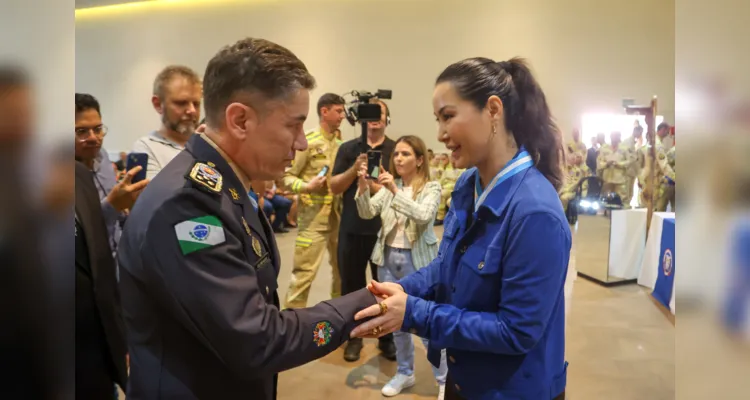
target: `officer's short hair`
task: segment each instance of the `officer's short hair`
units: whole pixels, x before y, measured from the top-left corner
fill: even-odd
[[[334,105],[345,105],[346,102],[342,96],[332,93],[326,93],[319,98],[317,105],[317,111],[319,118],[321,115],[321,109],[324,107],[328,108]]]
[[[101,116],[100,105],[97,99],[93,96],[89,94],[81,93],[75,93],[75,110],[76,114],[82,112],[93,109]]]
[[[175,77],[182,77],[188,80],[189,83],[194,84],[200,84],[201,82],[200,76],[193,70],[187,66],[179,65],[169,65],[162,70],[155,78],[153,86],[153,95],[157,96],[159,99],[163,100],[165,95],[166,87]]]
[[[207,124],[216,127],[223,116],[225,108],[233,102],[239,101],[239,95],[259,94],[267,99],[277,99],[285,97],[291,92],[302,88],[310,90],[315,87],[315,80],[301,60],[289,50],[265,39],[245,38],[230,46],[222,48],[208,63],[204,77],[204,106]]]

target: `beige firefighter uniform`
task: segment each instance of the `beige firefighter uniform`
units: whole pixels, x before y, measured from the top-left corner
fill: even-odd
[[[442,188],[442,193],[441,200],[436,219],[441,222],[445,216],[448,204],[447,202],[450,198],[456,182],[458,178],[465,170],[463,169],[455,169],[449,164],[442,173],[439,181]]]
[[[577,185],[585,175],[584,169],[580,166],[572,165],[567,165],[566,172],[565,182],[559,193],[560,198],[563,205],[563,209],[566,210],[570,201],[575,197]]]
[[[568,154],[579,154],[582,158],[582,160],[585,160],[587,155],[587,149],[585,144],[581,142],[577,142],[571,139],[566,143],[566,147]]]
[[[627,187],[628,181],[626,172],[631,160],[627,150],[620,144],[616,150],[610,145],[602,146],[599,154],[597,158],[597,170],[601,172],[601,177],[603,182],[602,191],[602,196],[610,192],[616,192],[622,201],[623,208],[630,208],[629,203],[626,203],[627,197]]]
[[[341,142],[334,133],[328,133],[319,129],[307,133],[308,149],[297,153],[293,165],[285,174],[283,180],[285,186],[294,193],[299,194],[298,209],[298,234],[295,245],[292,275],[284,306],[286,308],[306,308],[310,288],[322,261],[325,249],[327,249],[332,270],[332,279],[331,298],[340,297],[341,285],[337,259],[338,229],[340,221],[340,197],[332,194],[328,186],[337,152]],[[326,175],[328,179],[322,190],[315,193],[303,193],[306,184],[320,173],[324,167],[329,167]]]
[[[656,176],[659,183],[654,211],[662,212],[666,211],[669,204],[672,212],[676,212],[675,195],[675,163],[676,147],[672,146],[666,151],[664,146],[656,153],[656,162],[660,170],[660,174]]]

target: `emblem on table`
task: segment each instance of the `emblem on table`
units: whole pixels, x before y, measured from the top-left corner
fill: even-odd
[[[252,236],[252,247],[256,255],[256,256],[260,257],[262,249],[260,241],[254,236]]]
[[[326,321],[322,321],[317,323],[314,329],[313,336],[314,341],[318,347],[326,345],[330,342],[334,330],[330,322]]]
[[[222,223],[216,216],[205,216],[181,222],[175,225],[175,231],[181,250],[184,255],[225,242],[225,237]]]
[[[232,188],[229,188],[229,191],[231,195],[233,200],[239,200],[239,195],[236,189]]]
[[[190,179],[206,187],[212,191],[217,193],[221,191],[223,178],[218,171],[206,164],[202,163],[196,163],[193,167],[189,175]]]
[[[672,274],[673,270],[673,257],[671,249],[666,249],[664,253],[662,263],[663,261],[663,271],[665,276],[669,276]]]

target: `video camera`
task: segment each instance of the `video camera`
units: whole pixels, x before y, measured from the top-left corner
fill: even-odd
[[[367,91],[358,91],[354,90],[344,95],[350,95],[356,97],[347,108],[346,111],[346,119],[353,127],[358,122],[379,121],[381,118],[381,108],[379,104],[372,104],[369,102],[373,99],[392,99],[392,90],[384,90],[380,89],[374,94]],[[367,126],[364,123],[363,128]]]

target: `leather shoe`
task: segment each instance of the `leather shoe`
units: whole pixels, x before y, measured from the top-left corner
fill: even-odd
[[[391,361],[396,361],[396,347],[392,335],[388,335],[390,336],[385,336],[379,340],[378,348],[380,349],[382,355],[387,359]]]
[[[363,338],[351,338],[347,343],[347,345],[344,351],[344,360],[350,362],[358,361],[360,358],[360,353],[363,346]]]

